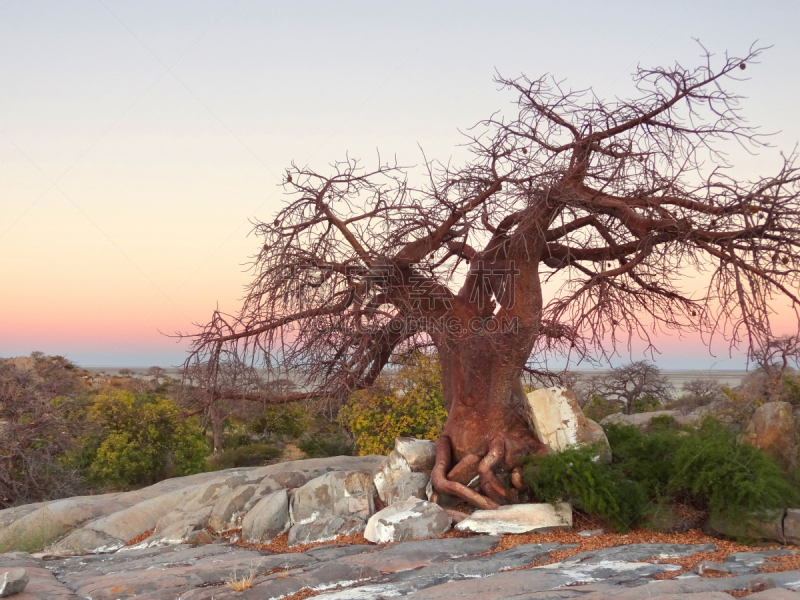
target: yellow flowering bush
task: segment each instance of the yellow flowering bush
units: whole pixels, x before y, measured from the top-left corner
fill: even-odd
[[[435,440],[441,433],[447,418],[442,390],[440,365],[435,355],[416,353],[398,368],[385,372],[371,389],[357,392],[341,410],[340,421],[355,437],[359,455],[387,454],[393,449],[395,437],[406,436]]]
[[[153,394],[136,394],[121,390],[99,395],[89,408],[87,417],[96,432],[83,438],[83,451],[80,459],[87,468],[87,475],[92,483],[122,486],[149,484],[171,475],[185,475],[205,470],[209,447],[202,430],[194,419],[182,419],[179,408],[174,400]]]

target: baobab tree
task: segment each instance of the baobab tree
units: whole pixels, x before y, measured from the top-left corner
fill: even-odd
[[[780,400],[780,389],[785,377],[792,367],[800,365],[800,335],[783,335],[766,340],[760,347],[751,349],[750,358],[757,366],[763,375],[765,389],[762,393],[768,401]]]
[[[289,370],[307,397],[336,402],[371,384],[393,357],[423,345],[434,345],[440,358],[448,420],[437,447],[433,487],[483,508],[493,508],[514,498],[505,484],[522,455],[543,450],[523,415],[520,378],[526,368],[540,370],[539,360],[558,350],[574,358],[591,351],[607,352],[638,337],[648,343],[659,330],[727,335],[730,342],[756,346],[769,336],[770,301],[781,295],[798,311],[800,212],[796,155],[786,156],[773,174],[746,181],[736,177],[724,153],[730,143],[757,150],[765,141],[742,117],[739,96],[726,87],[756,61],[760,50],[752,49],[743,57],[705,55],[698,67],[671,66],[636,70],[634,98],[604,100],[589,91],[570,91],[551,78],[498,77],[496,81],[515,96],[512,114],[498,113],[480,122],[465,135],[471,158],[458,167],[425,158],[419,170],[379,161],[373,169],[349,157],[322,172],[293,163],[285,177],[286,205],[273,219],[254,225],[263,246],[252,261],[253,278],[240,311],[232,316],[219,311],[195,333],[188,363],[204,364],[211,371],[232,357],[264,368]],[[695,291],[698,271],[706,274],[704,290]],[[478,491],[465,485],[476,473],[481,478]]]
[[[667,379],[654,364],[644,361],[637,361],[626,365],[612,369],[606,373],[596,375],[586,381],[583,387],[584,395],[590,398],[598,396],[606,400],[620,403],[624,414],[632,414],[634,410],[636,401],[649,397],[663,404],[672,397],[672,387]]]

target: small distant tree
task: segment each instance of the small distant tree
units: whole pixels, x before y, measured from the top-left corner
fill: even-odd
[[[685,382],[682,386],[682,395],[671,404],[669,408],[675,408],[685,412],[690,412],[695,409],[704,406],[726,399],[722,386],[718,380],[710,378],[698,378]]]
[[[147,370],[147,375],[154,379],[157,386],[160,382],[160,380],[166,376],[166,370],[160,367],[156,366],[152,366]]]
[[[686,394],[711,401],[724,398],[722,391],[722,386],[718,380],[710,378],[698,378],[685,382],[682,386],[682,391]]]
[[[186,371],[184,384],[179,393],[180,404],[189,410],[188,415],[202,414],[206,422],[211,424],[214,454],[223,448],[225,423],[229,418],[256,419],[261,416],[266,405],[290,403],[304,396],[300,394],[292,394],[294,383],[286,378],[267,379],[262,371],[234,359],[219,363],[214,369],[208,369],[206,365],[198,365]]]
[[[763,373],[765,380],[766,388],[764,392],[765,399],[771,401],[778,400],[786,391],[782,388],[791,386],[791,380],[787,386],[782,385],[791,368],[800,364],[800,335],[787,335],[770,338],[762,347],[751,350],[750,357],[758,366]]]
[[[585,384],[590,396],[597,396],[611,402],[619,402],[625,414],[631,414],[636,411],[637,403],[642,404],[642,408],[654,409],[661,405],[672,397],[672,388],[668,380],[656,366],[646,361],[639,361],[613,369],[605,373],[593,377]]]

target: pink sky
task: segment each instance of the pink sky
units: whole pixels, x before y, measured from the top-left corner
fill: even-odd
[[[257,247],[247,219],[269,219],[282,202],[277,182],[291,159],[320,168],[346,152],[372,160],[376,148],[406,164],[420,163],[419,143],[431,157],[460,159],[458,128],[467,127],[508,103],[491,81],[495,68],[506,74],[551,72],[578,88],[592,86],[602,96],[629,93],[629,72],[641,64],[696,63],[698,38],[713,51],[743,53],[755,39],[775,47],[746,72],[753,80],[738,85],[749,120],[779,134],[772,139],[776,147],[754,158],[730,148],[743,177],[773,169],[780,149],[789,150],[800,140],[800,80],[790,76],[800,62],[800,38],[795,34],[799,10],[789,2],[765,7],[751,3],[652,3],[406,2],[389,5],[360,2],[245,3],[216,0],[170,3],[144,2],[67,3],[12,0],[0,6],[0,319],[0,357],[39,351],[63,354],[84,365],[167,365],[182,362],[186,347],[158,333],[191,330],[193,321],[205,321],[216,306],[235,312],[247,277],[241,266]],[[664,366],[704,368],[716,363],[697,340],[662,339],[660,361]],[[731,369],[741,360],[717,363]]]

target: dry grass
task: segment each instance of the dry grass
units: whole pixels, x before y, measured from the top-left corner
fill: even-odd
[[[249,575],[237,578],[235,571],[230,578],[225,581],[225,585],[229,587],[232,590],[238,592],[246,590],[251,588],[255,577],[255,571],[251,570]]]

